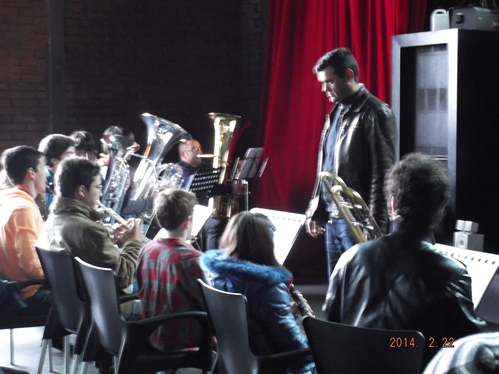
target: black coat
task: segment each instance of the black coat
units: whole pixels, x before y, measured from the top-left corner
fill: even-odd
[[[375,97],[362,85],[352,98],[353,102],[347,111],[340,118],[341,123],[335,143],[337,157],[336,166],[332,172],[342,178],[345,183],[360,194],[366,203],[382,231],[386,231],[388,222],[387,205],[383,190],[385,174],[394,164],[396,155],[397,133],[395,118],[392,111],[388,105]],[[323,200],[319,198],[320,184],[317,178],[309,205],[305,215],[319,221],[327,221],[328,217]],[[329,114],[321,136],[319,147],[317,174],[323,170],[323,147],[329,131]]]
[[[437,347],[446,341],[452,340],[481,331],[486,325],[475,314],[471,294],[471,279],[467,272],[465,265],[451,257],[436,252],[431,243],[420,236],[416,237],[409,232],[400,229],[381,238],[356,245],[342,255],[331,277],[325,305],[325,315],[328,320],[355,326],[386,329],[416,330],[422,332],[426,339],[424,358],[424,364],[438,351]]]

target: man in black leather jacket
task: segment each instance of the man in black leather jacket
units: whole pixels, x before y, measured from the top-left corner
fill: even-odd
[[[382,231],[386,232],[388,220],[386,200],[383,193],[384,175],[394,164],[396,155],[397,133],[394,115],[389,106],[368,92],[364,85],[359,82],[359,71],[356,59],[347,48],[339,48],[323,55],[313,68],[322,90],[335,105],[334,109],[327,115],[319,145],[317,174],[322,171],[329,171],[342,178],[347,185],[357,191],[363,198]],[[315,238],[325,231],[325,238],[329,277],[340,255],[355,243],[346,223],[341,217],[327,190],[316,180],[312,196],[306,212],[305,228],[308,234]]]
[[[449,181],[445,171],[438,161],[421,154],[410,154],[396,165],[387,177],[386,196],[390,201],[392,214],[397,220],[394,231],[384,237],[356,245],[342,255],[331,277],[324,307],[326,318],[331,321],[357,326],[386,329],[416,330],[422,332],[425,337],[424,363],[425,365],[444,343],[451,343],[461,337],[481,331],[486,324],[475,315],[471,294],[471,280],[464,265],[453,258],[436,252],[432,244],[432,230],[440,222],[449,197]]]

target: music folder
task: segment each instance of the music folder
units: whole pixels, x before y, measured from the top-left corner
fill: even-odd
[[[249,179],[255,177],[258,171],[259,166],[261,162],[264,149],[262,148],[249,148],[246,152],[244,158],[239,161],[240,165],[238,165],[238,169],[236,172],[234,179]]]

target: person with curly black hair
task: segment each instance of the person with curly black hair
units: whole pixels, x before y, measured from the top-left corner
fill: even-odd
[[[445,170],[439,161],[422,154],[410,154],[394,166],[386,179],[385,192],[394,225],[394,231],[383,237],[356,245],[341,256],[331,277],[324,307],[326,318],[330,321],[356,326],[372,328],[420,331],[426,338],[441,342],[449,338],[456,339],[481,331],[486,324],[476,316],[471,296],[471,279],[464,264],[435,250],[432,231],[440,221],[450,196],[450,183]],[[437,353],[437,349],[424,346],[423,366]]]

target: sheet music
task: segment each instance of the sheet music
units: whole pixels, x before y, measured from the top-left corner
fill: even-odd
[[[194,207],[193,215],[192,220],[193,218],[193,225],[191,235],[197,236],[202,227],[211,215],[212,209],[208,207],[202,205],[196,204]],[[161,228],[158,232],[154,238],[155,239],[159,237],[164,237],[166,232],[165,228]]]
[[[466,265],[469,274],[472,279],[472,298],[475,309],[476,309],[486,289],[496,272],[499,265],[499,255],[481,252],[449,246],[438,243],[434,245],[437,251],[455,258]]]
[[[305,215],[280,211],[258,208],[254,208],[249,211],[256,213],[260,213],[265,215],[269,218],[276,228],[274,235],[274,253],[277,260],[280,264],[283,264],[287,257],[305,221]]]

